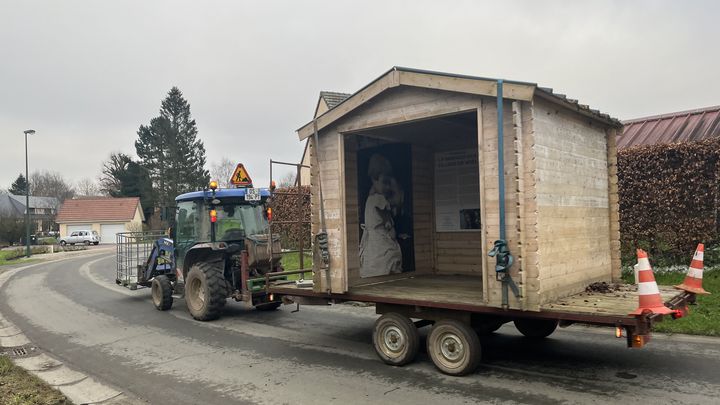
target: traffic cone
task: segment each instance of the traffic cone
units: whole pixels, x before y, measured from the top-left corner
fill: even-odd
[[[704,244],[700,243],[698,245],[683,283],[673,287],[689,292],[697,294],[711,294],[702,287],[704,250]]]
[[[637,249],[638,264],[637,268],[638,272],[638,282],[639,308],[628,315],[642,315],[645,313],[668,314],[674,313],[671,309],[666,307],[663,302],[650,265],[647,253],[641,249]]]

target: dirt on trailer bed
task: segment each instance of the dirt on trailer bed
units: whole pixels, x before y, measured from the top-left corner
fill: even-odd
[[[636,292],[638,288],[634,285],[619,283],[596,282],[589,285],[585,288],[585,293],[600,293],[605,294],[618,293],[620,294],[625,293]]]

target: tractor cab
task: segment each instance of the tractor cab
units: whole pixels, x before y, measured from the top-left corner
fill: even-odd
[[[204,256],[216,254],[238,253],[243,250],[256,253],[259,245],[264,245],[267,251],[268,227],[265,204],[270,195],[269,189],[259,189],[233,188],[216,190],[212,189],[187,193],[176,197],[176,216],[174,232],[175,250],[175,258],[178,269],[183,269],[183,277],[198,255]],[[210,249],[204,253],[192,251]],[[278,245],[277,252],[281,252]],[[269,256],[264,258],[270,260]]]

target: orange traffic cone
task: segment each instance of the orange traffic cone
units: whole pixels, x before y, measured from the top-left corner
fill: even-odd
[[[637,249],[638,264],[637,268],[638,272],[638,283],[639,305],[638,309],[630,313],[630,315],[641,315],[645,313],[668,314],[674,313],[671,309],[664,306],[661,296],[650,265],[647,253],[641,249]]]
[[[698,294],[709,294],[711,293],[703,289],[702,284],[703,272],[704,244],[699,243],[694,255],[686,276],[684,281],[682,284],[675,286],[675,288]]]

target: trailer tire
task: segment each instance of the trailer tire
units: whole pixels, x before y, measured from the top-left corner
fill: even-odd
[[[478,336],[470,325],[454,320],[442,320],[435,323],[430,332],[427,339],[427,351],[435,366],[442,372],[449,375],[460,376],[472,373],[478,366],[481,360],[481,344]]]
[[[280,307],[282,303],[280,302],[272,302],[270,303],[266,303],[260,304],[255,306],[256,309],[260,311],[272,311],[276,310]]]
[[[479,336],[487,336],[492,334],[498,330],[504,323],[503,321],[498,321],[495,320],[491,321],[485,322],[473,325],[473,328]]]
[[[554,332],[558,325],[558,320],[538,319],[515,319],[514,322],[516,329],[522,333],[526,337],[533,339],[542,339],[549,336]]]
[[[418,329],[410,319],[397,313],[385,313],[375,323],[373,331],[373,344],[376,352],[382,361],[389,365],[398,366],[402,366],[413,361],[417,354],[420,346],[420,338]]]
[[[185,297],[187,306],[194,319],[201,321],[210,321],[218,318],[226,302],[227,296],[227,289],[225,280],[223,275],[222,262],[197,262],[192,265],[185,282]]]
[[[169,310],[172,306],[173,302],[172,291],[173,291],[171,283],[168,277],[164,275],[161,275],[154,278],[151,285],[152,295],[152,301],[157,310],[164,311]]]

